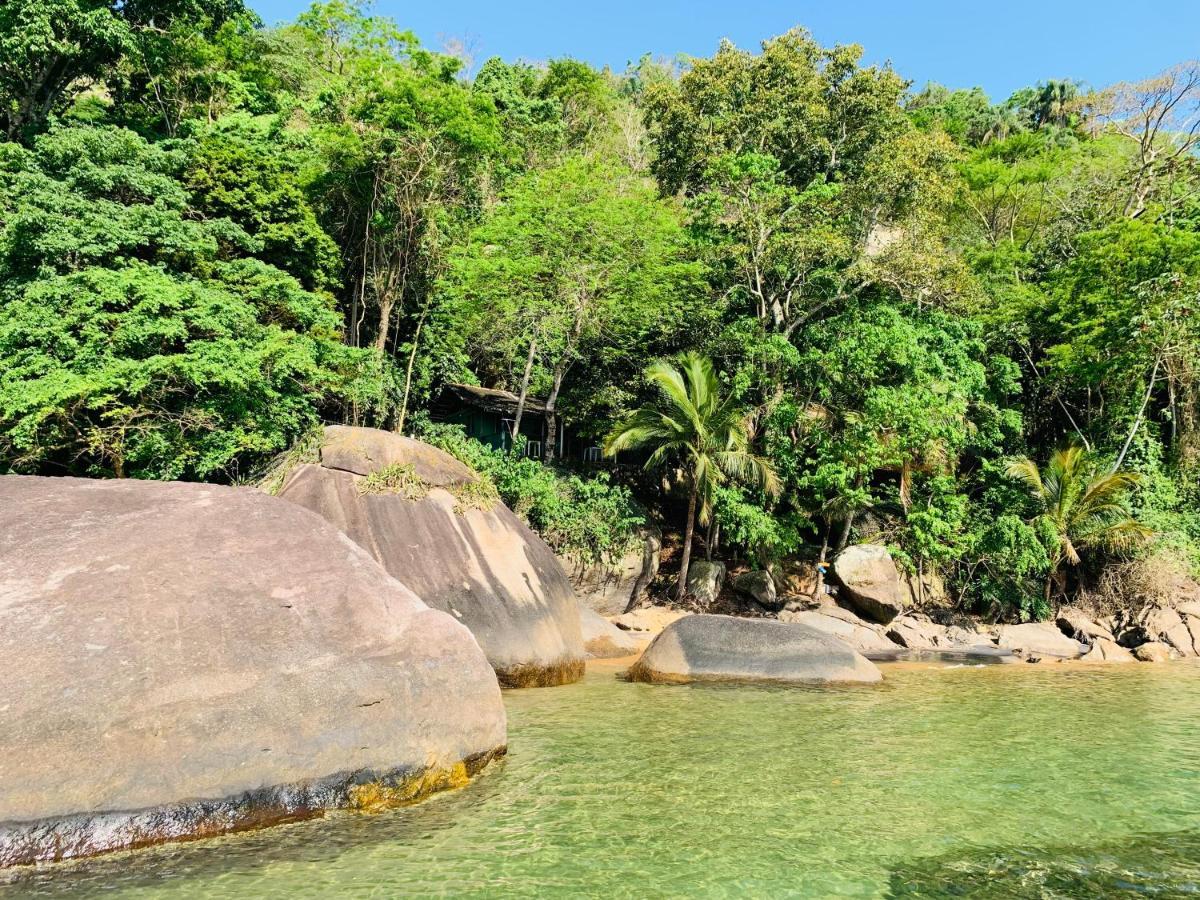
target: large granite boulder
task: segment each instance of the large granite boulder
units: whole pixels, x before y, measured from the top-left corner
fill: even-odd
[[[731,586],[738,595],[752,601],[767,610],[776,611],[781,609],[786,600],[778,594],[777,587],[774,579],[768,571],[759,570],[740,573],[732,579]]]
[[[1027,658],[1076,659],[1089,649],[1087,645],[1065,635],[1054,623],[1048,622],[998,626],[995,633],[995,642],[998,647],[1011,650]]]
[[[506,744],[505,712],[496,678],[470,632],[444,613],[431,609],[319,516],[254,490],[191,484],[0,476],[0,867],[238,830],[316,815],[334,807],[369,808],[411,800],[433,789],[461,784]]]
[[[900,646],[885,635],[882,627],[859,619],[848,611],[833,607],[826,607],[816,610],[784,611],[778,617],[781,622],[807,626],[842,640],[858,652],[865,654],[895,651]]]
[[[619,615],[641,600],[658,572],[662,542],[661,533],[657,528],[647,526],[642,529],[635,546],[610,565],[581,566],[562,559],[563,567],[568,573],[579,599],[583,605],[604,616]]]
[[[838,594],[839,601],[867,620],[886,625],[903,611],[905,604],[905,592],[901,585],[899,573],[888,551],[882,546],[864,544],[847,547],[834,559],[833,572],[841,587]]]
[[[285,478],[278,496],[321,515],[371,554],[391,574],[435,608],[450,613],[472,631],[505,687],[557,685],[581,678],[585,660],[576,599],[569,578],[551,549],[502,503],[485,495],[475,474],[452,456],[428,445],[379,429],[327,426],[318,462],[299,465]]]
[[[961,626],[937,624],[926,615],[918,613],[910,613],[898,617],[889,624],[886,632],[889,638],[905,648],[915,650],[961,650],[993,644],[991,638]]]
[[[1103,663],[1122,663],[1135,662],[1137,658],[1127,649],[1122,647],[1110,638],[1102,637],[1096,637],[1093,642],[1090,650],[1080,658],[1080,662]]]
[[[724,562],[703,560],[691,560],[687,575],[687,593],[704,606],[709,606],[716,600],[722,589],[726,573],[726,568]]]
[[[645,641],[634,637],[630,632],[622,630],[594,611],[581,604],[580,617],[585,652],[592,659],[608,659],[629,656],[638,652],[645,646]]]
[[[876,666],[841,640],[805,625],[783,623],[772,619],[753,619],[714,615],[694,615],[679,619],[659,634],[629,671],[630,679],[636,681],[678,683],[699,681],[844,682],[877,682],[883,678]]]
[[[1148,642],[1138,646],[1132,651],[1134,656],[1138,661],[1147,662],[1169,662],[1173,657],[1172,649],[1166,644],[1159,642]]]

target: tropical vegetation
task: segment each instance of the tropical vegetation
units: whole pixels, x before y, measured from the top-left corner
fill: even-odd
[[[543,63],[471,58],[460,41],[437,50],[354,0],[319,1],[292,22],[268,27],[238,0],[12,0],[0,7],[0,472],[235,482],[249,480],[325,421],[425,434],[475,460],[503,497],[559,547],[583,560],[612,559],[652,520],[686,559],[694,544],[763,566],[782,559],[818,561],[854,540],[884,542],[908,572],[939,574],[959,608],[1008,619],[1038,616],[1132,562],[1200,567],[1200,63],[1189,61],[1117,86],[1051,79],[993,101],[981,89],[914,85],[890,66],[866,65],[858,45],[823,46],[800,27],[748,49],[722,42],[709,57],[635,61],[618,73],[564,57]],[[503,388],[520,397],[520,414],[562,421],[594,445],[644,446],[662,466],[646,472],[632,448],[600,466],[558,459],[549,441],[540,460],[479,448],[431,421],[431,407],[449,381]],[[711,526],[696,535],[693,503]],[[748,464],[774,479],[741,479]]]

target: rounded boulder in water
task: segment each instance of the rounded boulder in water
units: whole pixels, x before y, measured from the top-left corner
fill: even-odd
[[[506,746],[505,712],[496,678],[471,633],[446,614],[432,609],[319,516],[255,490],[196,484],[3,476],[0,484],[0,867],[233,831],[320,814],[327,809],[373,807],[407,802],[435,789],[459,785]]]
[[[829,634],[804,625],[783,623],[776,620],[743,618],[715,615],[692,615],[677,620],[659,634],[629,671],[630,680],[650,682],[728,681],[801,683],[808,682],[879,682],[883,677],[876,666],[844,642]]]

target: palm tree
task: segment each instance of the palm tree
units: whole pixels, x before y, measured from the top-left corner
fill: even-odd
[[[1122,502],[1130,490],[1139,483],[1139,475],[1126,471],[1102,471],[1094,459],[1080,446],[1074,445],[1055,452],[1044,470],[1040,471],[1032,460],[1025,458],[1012,461],[1007,468],[1008,475],[1025,483],[1039,508],[1035,523],[1040,524],[1054,536],[1054,546],[1049,549],[1050,566],[1045,587],[1045,598],[1048,604],[1055,584],[1062,590],[1065,577],[1061,570],[1064,562],[1074,566],[1081,562],[1080,552],[1095,547],[1117,550],[1128,548],[1147,539],[1153,533],[1129,515]]]
[[[673,459],[682,462],[688,491],[687,517],[677,592],[678,600],[684,599],[697,511],[702,525],[710,519],[713,489],[730,477],[756,481],[770,494],[778,492],[778,479],[767,461],[751,453],[749,416],[735,404],[731,396],[722,397],[718,378],[710,359],[691,351],[678,357],[675,362],[659,361],[646,368],[646,377],[661,393],[657,403],[638,409],[609,433],[605,446],[606,455],[612,456],[621,450],[642,447],[653,448],[645,468],[651,468]]]
[[[1063,127],[1069,124],[1074,110],[1074,106],[1080,94],[1078,83],[1067,80],[1051,80],[1038,86],[1033,111],[1036,126],[1051,125]]]

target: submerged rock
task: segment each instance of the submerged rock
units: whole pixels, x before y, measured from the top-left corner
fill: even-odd
[[[903,611],[904,599],[898,571],[886,548],[875,545],[852,545],[841,552],[833,562],[833,572],[841,587],[838,596],[840,601],[867,620],[881,624],[887,624]]]
[[[285,480],[278,496],[320,514],[370,553],[389,572],[431,606],[450,613],[472,631],[505,687],[554,685],[579,680],[585,665],[577,602],[569,578],[551,549],[502,503],[481,493],[476,476],[465,465],[434,447],[391,433],[374,429],[327,426],[319,464],[299,465]]]
[[[410,800],[435,789],[458,785],[506,746],[505,712],[495,677],[471,633],[446,614],[429,608],[333,527],[301,508],[250,490],[194,484],[0,476],[0,866],[80,856],[121,848],[222,833],[316,815],[335,807],[374,807]]]
[[[841,640],[805,625],[789,624],[770,619],[752,619],[713,615],[695,615],[680,619],[659,634],[629,671],[630,680],[652,682],[729,681],[820,682],[877,682],[883,678],[876,666]]]
[[[736,593],[756,603],[765,609],[774,611],[782,608],[783,598],[779,597],[774,579],[769,572],[760,570],[741,573],[732,579],[731,585]]]
[[[585,651],[589,657],[597,659],[617,658],[631,655],[640,651],[644,645],[644,640],[640,640],[627,631],[623,631],[595,612],[581,604],[580,618]]]
[[[687,577],[687,587],[688,593],[704,606],[711,605],[720,593],[724,583],[726,568],[724,563],[718,561],[694,560],[689,565]]]

